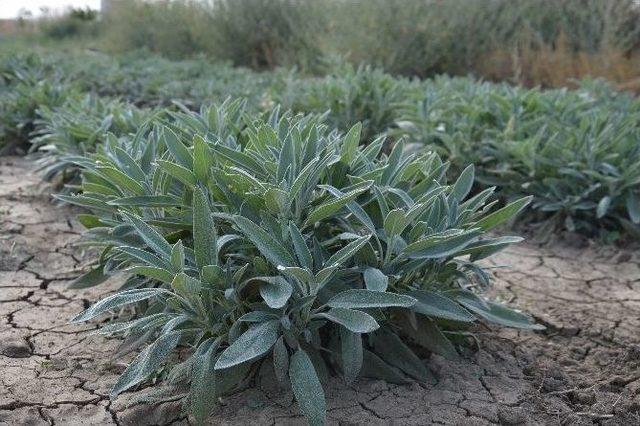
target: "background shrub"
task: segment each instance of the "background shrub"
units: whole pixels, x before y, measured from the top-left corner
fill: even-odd
[[[606,77],[618,82],[628,82],[640,77],[637,50],[640,45],[640,11],[633,0],[480,0],[471,2],[462,0],[374,0],[363,2],[348,0],[326,0],[319,2],[308,0],[245,0],[205,3],[188,1],[140,2],[127,0],[118,3],[106,27],[108,44],[112,50],[122,51],[144,47],[171,57],[185,57],[200,53],[238,65],[261,69],[294,65],[306,72],[322,74],[337,56],[355,65],[368,64],[394,74],[425,77],[437,74],[462,75],[470,74],[531,85],[568,85],[573,78]]]
[[[115,4],[107,19],[107,44],[114,52],[143,48],[174,58],[182,58],[204,53],[216,59],[256,69],[272,68],[285,65],[298,65],[310,70],[318,60],[319,48],[314,41],[321,29],[317,20],[322,17],[320,5],[316,6],[316,2],[292,0],[246,0],[228,1],[224,0],[207,3],[192,1],[164,1],[151,3],[126,0]]]
[[[251,67],[255,69],[272,69],[278,66],[298,66],[304,69],[316,69],[321,52],[318,40],[324,28],[324,5],[320,2],[293,0],[221,0],[213,2],[210,14],[212,32],[208,34],[209,51],[214,57],[229,61],[236,65]]]
[[[93,37],[97,36],[99,32],[98,17],[98,12],[87,7],[84,9],[81,8],[71,9],[60,16],[48,16],[40,20],[39,24],[41,30],[45,36],[56,40],[77,37]]]
[[[170,58],[185,58],[199,53],[206,52],[206,46],[200,43],[201,37],[197,36],[197,31],[202,31],[207,28],[206,17],[207,15],[203,5],[198,5],[192,1],[168,1],[150,2],[130,0],[114,2],[109,14],[105,17],[106,39],[107,44],[113,51],[122,52],[140,49],[146,49],[154,52],[158,52]]]
[[[307,113],[326,113],[328,124],[345,132],[358,122],[362,124],[361,138],[365,143],[382,133],[392,125],[396,117],[397,104],[408,97],[418,86],[417,82],[395,78],[377,69],[367,66],[354,67],[349,64],[342,64],[327,76],[316,79],[301,79],[294,75],[284,81],[284,86],[276,86],[272,97],[275,102],[295,111]]]

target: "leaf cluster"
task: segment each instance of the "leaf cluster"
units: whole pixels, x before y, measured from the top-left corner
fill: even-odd
[[[414,99],[403,103],[394,134],[407,136],[410,141],[431,147],[450,160],[459,171],[468,163],[476,163],[479,172],[478,181],[485,188],[496,184],[503,199],[512,199],[529,193],[534,196],[535,220],[546,219],[550,230],[562,228],[590,235],[600,235],[613,240],[623,234],[640,235],[640,146],[638,139],[640,128],[637,118],[640,103],[630,96],[618,93],[602,82],[585,82],[579,91],[556,90],[552,91],[529,90],[503,85],[473,83],[469,80],[439,78]]]
[[[102,248],[100,266],[75,282],[76,288],[97,284],[118,271],[130,275],[123,288],[75,317],[80,322],[132,305],[134,314],[104,327],[103,332],[138,336],[147,346],[121,376],[113,391],[114,395],[136,386],[162,368],[177,345],[192,347],[191,356],[168,370],[167,381],[183,388],[195,419],[204,419],[219,397],[240,387],[261,368],[271,365],[282,387],[291,389],[309,424],[324,424],[326,410],[322,384],[330,372],[339,372],[349,383],[359,377],[375,377],[394,382],[429,381],[430,373],[420,359],[421,350],[430,350],[448,357],[457,357],[456,344],[479,319],[511,327],[538,329],[525,315],[484,299],[482,292],[489,284],[489,274],[476,262],[522,239],[518,237],[498,237],[487,233],[521,211],[531,199],[523,198],[496,210],[491,188],[469,197],[474,181],[474,166],[468,166],[452,184],[446,184],[447,165],[434,153],[411,154],[400,141],[385,155],[382,137],[363,148],[359,123],[343,135],[322,123],[323,116],[296,115],[276,109],[263,117],[242,113],[242,102],[229,102],[193,113],[175,113],[171,121],[158,121],[149,133],[109,139],[94,155],[69,159],[83,169],[80,194],[58,197],[93,211],[78,218],[87,227],[86,244]]]

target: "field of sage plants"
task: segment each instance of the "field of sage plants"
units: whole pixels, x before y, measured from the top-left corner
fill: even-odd
[[[184,422],[216,424],[223,402],[261,381],[266,368],[273,373],[273,384],[293,395],[295,412],[313,426],[333,421],[335,377],[357,392],[365,379],[422,389],[447,380],[446,368],[435,377],[429,357],[437,356],[469,371],[474,347],[482,347],[487,330],[515,329],[519,339],[567,333],[568,325],[552,319],[557,306],[532,302],[507,285],[492,288],[498,266],[523,267],[532,254],[517,248],[524,234],[549,246],[568,240],[624,254],[622,272],[634,267],[632,250],[640,233],[640,101],[599,81],[582,81],[576,90],[527,89],[460,78],[410,79],[391,76],[376,68],[341,65],[325,76],[312,78],[289,70],[257,72],[199,59],[172,61],[148,54],[110,56],[91,51],[45,52],[4,52],[0,60],[0,151],[5,155],[27,155],[61,210],[73,205],[84,231],[77,243],[87,255],[65,292],[108,287],[71,319],[74,324],[90,322],[99,334],[121,337],[134,355],[101,402],[138,389],[159,388],[155,401],[178,394]],[[608,420],[620,413],[582,411],[572,399],[568,410],[578,419]],[[504,423],[514,403],[502,405],[486,423]],[[573,398],[574,389],[545,389],[557,398]],[[639,413],[632,397],[625,406],[624,420]],[[533,409],[527,418],[535,424],[544,415]],[[493,399],[487,405],[504,402],[482,381]],[[28,258],[13,269],[30,271]],[[639,279],[610,277],[628,285]],[[554,271],[560,288],[566,273]],[[542,261],[520,278],[526,282]],[[620,303],[636,300],[631,290]],[[421,419],[408,417],[408,423],[423,424]],[[39,406],[46,410],[64,403]]]

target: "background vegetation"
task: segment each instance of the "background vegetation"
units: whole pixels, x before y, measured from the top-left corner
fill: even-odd
[[[475,163],[477,171],[476,191],[495,186],[503,201],[534,194],[533,211],[523,217],[534,223],[543,223],[547,232],[564,229],[613,241],[622,238],[638,238],[640,220],[640,100],[615,90],[603,81],[582,81],[577,90],[546,90],[517,88],[506,84],[480,83],[468,78],[440,77],[423,81],[394,77],[375,68],[344,65],[322,78],[310,78],[294,71],[257,72],[202,60],[171,61],[151,54],[128,54],[116,58],[94,53],[71,53],[9,56],[1,63],[0,110],[2,122],[0,145],[4,151],[47,151],[42,163],[50,180],[65,172],[70,165],[65,156],[94,152],[108,131],[120,136],[137,131],[146,118],[177,111],[197,110],[213,102],[221,103],[229,97],[243,97],[246,110],[257,114],[278,106],[301,113],[322,115],[327,125],[343,133],[360,122],[359,142],[365,146],[386,135],[385,150],[390,150],[398,139],[405,138],[408,150],[435,150],[450,163],[453,176]]]
[[[306,73],[322,74],[338,59],[356,65],[369,64],[395,75],[427,77],[443,73],[451,75],[473,75],[492,80],[506,80],[527,85],[560,86],[572,84],[572,79],[588,77],[605,77],[634,89],[639,84],[640,10],[633,0],[476,0],[372,0],[365,2],[349,0],[221,0],[210,3],[190,0],[150,2],[123,0],[115,3],[110,15],[95,25],[94,33],[101,32],[100,45],[115,53],[144,48],[171,58],[186,58],[202,54],[214,59],[256,69],[295,66]],[[86,14],[77,11],[54,22],[47,22],[45,32],[56,37],[86,34]]]
[[[156,377],[168,384],[154,396],[181,395],[196,420],[204,420],[219,397],[240,388],[263,368],[273,368],[282,387],[291,389],[310,425],[325,424],[323,385],[331,372],[350,382],[360,375],[400,383],[431,380],[421,358],[427,350],[455,359],[478,321],[526,329],[541,329],[525,315],[483,298],[491,277],[478,261],[522,239],[498,234],[521,211],[520,220],[552,233],[564,230],[609,242],[634,241],[640,236],[640,100],[602,80],[569,78],[598,75],[633,85],[639,13],[631,1],[371,1],[364,4],[353,1],[220,0],[204,6],[197,2],[121,3],[102,20],[87,10],[40,22],[41,39],[49,43],[46,50],[27,46],[34,38],[0,44],[0,153],[31,153],[37,159],[43,178],[55,184],[57,200],[84,208],[78,219],[87,229],[82,243],[102,251],[93,268],[73,283],[76,288],[97,285],[118,272],[128,276],[122,288],[75,317],[82,322],[118,311],[101,332],[132,337],[144,348],[115,384],[114,396]],[[571,84],[574,90],[529,88],[454,76],[469,73],[498,80],[554,86]],[[178,346],[187,348],[177,364],[169,357]]]

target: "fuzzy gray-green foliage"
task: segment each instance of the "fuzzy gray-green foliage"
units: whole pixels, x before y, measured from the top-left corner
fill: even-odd
[[[180,380],[189,390],[190,409],[199,420],[206,416],[217,396],[233,391],[255,373],[262,363],[271,363],[284,387],[290,387],[310,425],[326,422],[322,382],[329,365],[341,372],[349,382],[360,376],[428,381],[431,376],[414,351],[416,343],[445,356],[456,357],[455,341],[448,340],[479,320],[528,329],[540,328],[523,315],[482,297],[490,278],[476,262],[521,239],[517,237],[488,236],[487,232],[506,222],[528,204],[529,198],[521,199],[502,209],[492,209],[492,188],[470,197],[475,171],[471,165],[450,185],[444,180],[448,166],[434,153],[409,154],[400,141],[389,154],[382,153],[383,138],[360,146],[360,123],[343,135],[323,124],[321,116],[296,116],[276,110],[263,117],[240,113],[243,104],[236,101],[188,114],[180,114],[168,125],[160,120],[149,134],[109,140],[95,155],[68,159],[83,168],[81,194],[59,198],[89,208],[94,213],[82,216],[88,244],[104,248],[97,275],[125,271],[131,276],[122,290],[97,303],[75,319],[83,322],[129,302],[138,314],[111,331],[144,336],[150,344],[127,369],[113,391],[117,394],[142,382],[163,366],[178,343],[192,348],[191,366]],[[83,286],[91,284],[90,279],[79,280]],[[420,338],[425,332],[437,338]]]

